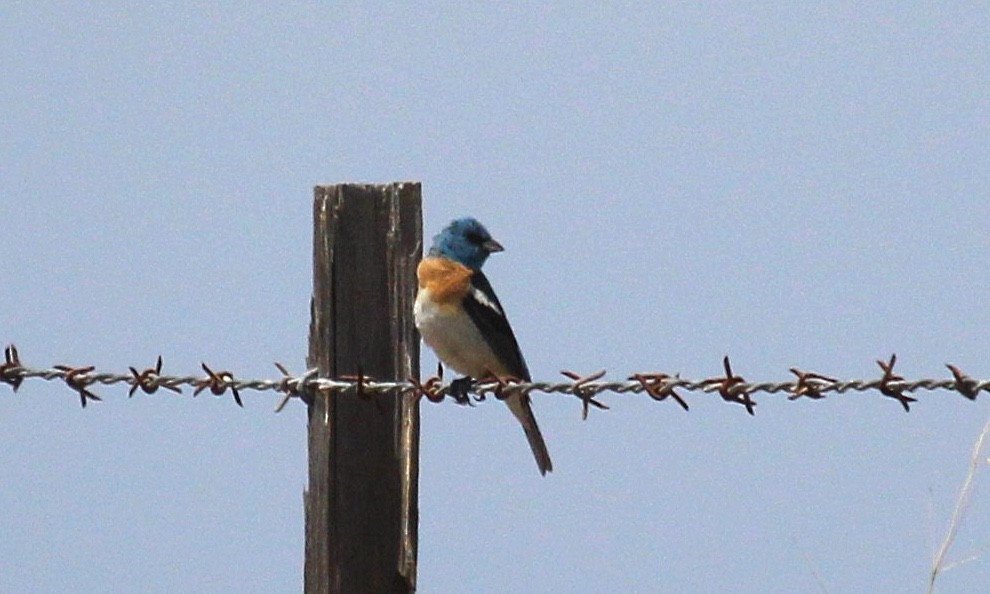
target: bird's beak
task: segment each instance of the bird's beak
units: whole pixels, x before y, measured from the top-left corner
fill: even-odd
[[[490,240],[485,241],[482,245],[487,252],[492,253],[504,251],[504,247],[499,243],[493,239],[488,239]]]

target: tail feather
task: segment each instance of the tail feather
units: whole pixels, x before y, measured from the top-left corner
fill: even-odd
[[[522,425],[529,444],[541,474],[545,475],[554,468],[545,442],[531,408],[528,396],[518,395],[507,399],[506,401],[510,409]]]

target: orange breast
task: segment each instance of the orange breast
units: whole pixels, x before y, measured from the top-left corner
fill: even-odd
[[[439,304],[446,304],[459,303],[470,290],[470,278],[473,273],[471,269],[457,262],[445,258],[427,257],[420,262],[417,269],[417,274],[419,287],[428,291],[433,301]]]

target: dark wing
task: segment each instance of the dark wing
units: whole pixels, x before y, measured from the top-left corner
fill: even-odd
[[[531,378],[528,369],[510,325],[496,296],[488,280],[481,271],[475,271],[471,278],[471,290],[464,298],[463,306],[470,318],[481,332],[488,345],[510,371],[512,375],[529,382]]]

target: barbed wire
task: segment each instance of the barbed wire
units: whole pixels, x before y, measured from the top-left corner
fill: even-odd
[[[728,356],[723,359],[724,376],[695,380],[665,373],[636,373],[621,381],[604,381],[605,371],[582,375],[569,371],[561,372],[570,382],[521,382],[511,378],[487,378],[476,381],[463,378],[444,385],[441,368],[437,375],[424,381],[413,378],[403,381],[379,381],[361,373],[333,378],[319,377],[317,369],[310,369],[300,375],[293,375],[280,363],[274,363],[283,376],[278,379],[239,379],[230,371],[215,371],[205,363],[200,364],[206,376],[175,376],[162,373],[162,356],[158,357],[155,367],[140,370],[128,366],[129,373],[97,372],[94,366],[53,365],[49,368],[33,368],[22,364],[17,348],[12,343],[4,351],[5,362],[0,365],[0,383],[10,385],[15,393],[25,380],[61,381],[79,396],[83,409],[91,402],[103,399],[90,389],[96,385],[128,384],[128,398],[139,390],[148,395],[163,389],[182,395],[182,388],[191,388],[194,397],[207,390],[216,397],[230,394],[237,405],[243,407],[241,391],[276,392],[284,395],[274,411],[280,412],[293,397],[308,403],[319,393],[353,392],[359,395],[388,394],[412,395],[438,403],[449,398],[462,405],[482,401],[489,395],[501,400],[513,394],[546,393],[572,395],[582,400],[582,417],[586,419],[590,408],[609,409],[595,397],[604,393],[627,394],[645,394],[656,401],[671,399],[686,411],[690,407],[679,392],[699,392],[716,394],[725,401],[742,405],[750,415],[755,414],[754,393],[787,394],[787,400],[810,399],[819,401],[831,393],[875,391],[900,403],[906,413],[917,399],[909,394],[920,391],[948,390],[974,401],[981,391],[990,392],[990,379],[973,379],[954,365],[946,364],[953,378],[908,380],[894,372],[896,356],[876,361],[883,373],[880,378],[843,380],[790,367],[795,380],[776,382],[750,382],[733,373]]]

